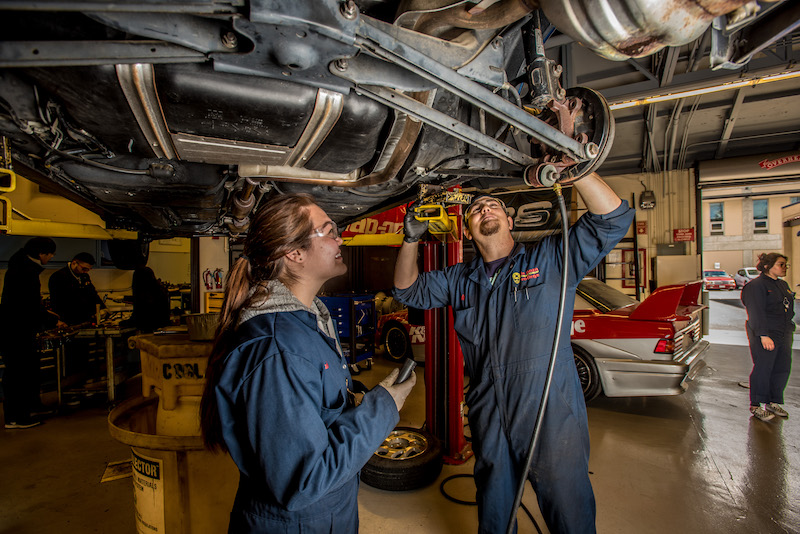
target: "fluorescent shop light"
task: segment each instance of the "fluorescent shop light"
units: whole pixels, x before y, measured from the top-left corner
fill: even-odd
[[[690,90],[647,97],[635,100],[625,101],[610,104],[610,110],[623,109],[646,104],[662,102],[674,100],[729,90],[771,82],[778,81],[800,77],[800,70],[795,70],[760,77],[746,80],[734,81],[707,87]]]

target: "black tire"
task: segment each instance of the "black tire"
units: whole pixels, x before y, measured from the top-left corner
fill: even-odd
[[[109,255],[116,268],[124,270],[132,270],[138,267],[146,265],[149,257],[149,242],[142,240],[109,240],[107,244]]]
[[[401,491],[417,489],[431,484],[440,474],[442,467],[442,449],[440,441],[434,436],[422,430],[409,427],[396,427],[385,440],[383,445],[374,453],[361,472],[361,480],[366,484],[379,489],[391,491]]]
[[[388,360],[396,362],[402,362],[408,357],[411,351],[411,344],[410,339],[406,330],[402,324],[398,322],[393,321],[386,324],[383,329],[382,338],[382,343],[385,348],[384,355]]]
[[[594,358],[581,348],[573,344],[572,346],[576,368],[585,400],[587,402],[597,397],[602,391],[602,387],[598,370]]]

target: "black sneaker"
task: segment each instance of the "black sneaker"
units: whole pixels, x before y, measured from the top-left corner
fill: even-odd
[[[5,423],[4,428],[7,429],[26,429],[35,427],[41,425],[41,421],[31,421],[26,423],[10,422]]]

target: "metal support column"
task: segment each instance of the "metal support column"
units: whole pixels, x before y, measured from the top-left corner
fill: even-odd
[[[426,360],[425,366],[426,412],[427,429],[441,441],[444,453],[444,462],[450,464],[461,464],[471,456],[471,448],[464,435],[464,373],[463,357],[458,339],[453,328],[453,316],[451,308],[443,309],[425,310],[426,344],[425,348]],[[463,244],[461,239],[447,243],[429,242],[423,244],[423,271],[435,270],[459,263],[463,260]],[[452,215],[460,215],[461,207],[457,206],[447,210]]]

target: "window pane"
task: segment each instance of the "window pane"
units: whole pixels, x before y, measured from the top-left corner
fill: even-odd
[[[710,213],[710,221],[724,221],[723,212],[723,203],[709,203]]]
[[[766,199],[753,200],[753,213],[754,219],[768,219],[768,200]]]

